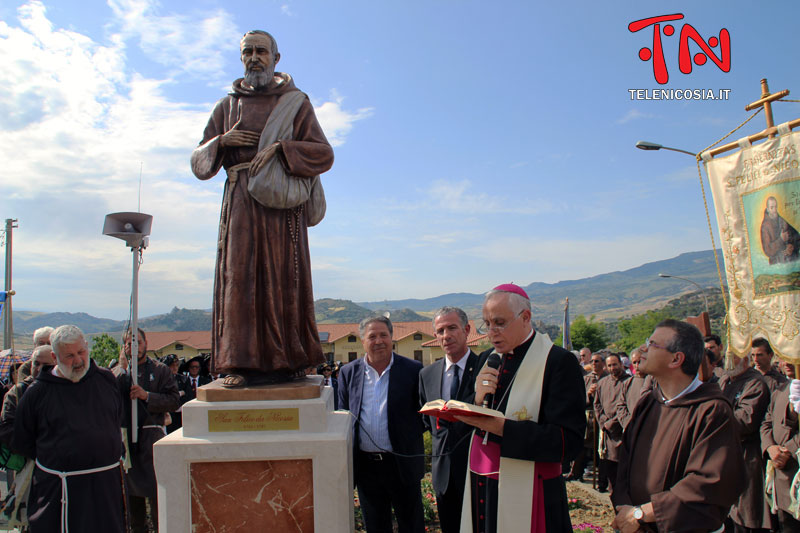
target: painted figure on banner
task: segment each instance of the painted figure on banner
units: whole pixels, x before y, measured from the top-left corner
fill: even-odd
[[[213,306],[212,349],[212,372],[227,373],[222,386],[234,387],[286,381],[305,375],[305,370],[324,362],[315,320],[310,259],[307,228],[319,222],[324,214],[325,202],[319,176],[333,165],[333,152],[318,122],[308,97],[296,88],[292,76],[274,70],[281,57],[275,39],[264,31],[250,31],[241,39],[240,48],[245,77],[235,80],[231,92],[216,104],[199,145],[191,156],[192,171],[201,180],[211,179],[224,166],[227,174],[220,221]]]
[[[784,263],[797,260],[800,247],[800,233],[778,213],[778,202],[775,196],[770,196],[767,200],[760,232],[762,249],[769,259],[769,264]]]

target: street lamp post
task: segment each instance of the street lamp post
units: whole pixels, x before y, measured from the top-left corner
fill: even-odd
[[[659,150],[663,149],[682,153],[690,155],[695,158],[697,158],[697,154],[686,150],[664,146],[659,144],[647,141],[638,141],[635,146],[640,149],[648,151]]]
[[[692,280],[683,277],[661,273],[659,273],[658,276],[664,278],[670,278],[679,279],[690,283],[696,286],[700,291],[704,299],[706,312],[710,317],[709,311],[709,307],[708,302],[705,291],[699,284]]]

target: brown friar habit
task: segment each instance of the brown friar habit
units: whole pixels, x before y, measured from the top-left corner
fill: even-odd
[[[731,372],[726,372],[719,384],[723,394],[733,405],[735,422],[738,428],[747,472],[747,483],[743,485],[744,490],[730,512],[731,519],[736,523],[747,528],[760,528],[771,529],[770,519],[764,497],[764,463],[760,442],[760,428],[770,402],[769,390],[761,374],[752,367],[748,368],[738,376]]]
[[[605,440],[606,460],[611,461],[618,461],[619,448],[621,443],[623,429],[617,418],[617,405],[621,397],[625,383],[630,380],[630,376],[623,371],[617,379],[611,374],[599,380],[594,402],[594,411],[600,430],[605,432]],[[612,485],[615,480],[611,479]]]
[[[633,412],[640,399],[653,388],[653,380],[652,376],[646,376],[642,377],[635,374],[631,379],[626,380],[623,385],[621,397],[617,405],[617,419],[622,426],[623,430],[626,428],[630,421]]]
[[[123,414],[123,405],[113,373],[90,362],[90,367],[85,376],[76,383],[52,374],[53,366],[43,366],[37,378],[21,398],[16,413],[12,449],[30,458],[34,458],[46,468],[62,472],[76,472],[119,464],[122,451],[121,427]],[[121,465],[104,471],[67,477],[67,491],[68,529],[72,532],[101,533],[122,533],[124,529],[122,478]],[[35,467],[30,491],[28,513],[31,533],[51,533],[61,531],[62,483],[60,477]]]
[[[589,390],[590,387],[608,374],[605,372],[599,375],[593,372],[589,372],[583,376],[584,383],[586,392],[585,394],[586,404],[586,409],[592,412],[594,403],[594,394],[590,395]]]
[[[153,444],[165,436],[164,429],[165,413],[176,409],[181,403],[176,381],[169,367],[148,357],[145,362],[138,365],[138,383],[148,394],[147,402],[138,399],[138,443],[129,442],[132,466],[126,478],[129,495],[140,497],[156,497],[157,485],[153,459]],[[131,379],[129,373],[118,376],[118,383],[126,410],[125,427],[128,428],[128,439],[132,436],[130,419],[131,415],[130,400]]]
[[[782,389],[785,384],[789,382],[788,378],[772,366],[766,374],[762,374],[762,376],[769,389],[771,397],[779,390]]]
[[[790,494],[789,490],[794,476],[798,469],[796,454],[800,445],[800,439],[798,431],[798,417],[789,404],[789,387],[785,387],[773,395],[769,408],[760,429],[762,452],[767,456],[767,449],[771,446],[776,445],[785,447],[791,455],[784,468],[775,470],[774,493],[778,508],[789,513],[790,499]]]
[[[237,369],[277,374],[289,374],[324,362],[315,321],[306,213],[302,205],[292,209],[274,209],[265,207],[252,198],[247,189],[249,174],[245,168],[226,182],[220,228],[214,290],[212,348],[213,368],[218,373]],[[226,169],[252,160],[258,151],[256,146],[220,149],[220,136],[233,128],[261,133],[281,95],[297,89],[288,74],[274,73],[280,83],[264,91],[254,91],[242,86],[241,79],[234,82],[232,92],[216,104],[199,146],[192,155],[192,170],[199,179],[210,179],[223,165]],[[309,178],[327,171],[333,164],[333,152],[316,118],[307,97],[296,114],[293,124],[293,140],[281,140],[277,155],[289,175],[300,179]]]
[[[730,406],[717,385],[704,383],[695,390],[666,405],[658,385],[641,399],[625,432],[621,449],[617,482],[612,497],[613,505],[642,505],[651,500],[653,506],[659,532],[712,531],[721,526],[731,505],[735,501],[745,481],[744,462]]]

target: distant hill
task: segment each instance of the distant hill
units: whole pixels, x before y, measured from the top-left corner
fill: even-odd
[[[320,299],[315,302],[315,317],[317,322],[321,324],[357,323],[367,317],[389,312],[392,321],[421,321],[428,320],[428,317],[420,315],[410,309],[380,308],[372,310],[358,305],[349,300],[333,299]]]
[[[348,323],[355,323],[359,322],[364,318],[373,314],[375,312],[355,304],[351,300],[331,299],[327,298],[314,301],[316,322],[323,324]]]
[[[600,320],[623,317],[660,307],[683,294],[698,290],[692,285],[681,280],[658,278],[659,272],[690,279],[705,288],[718,291],[719,285],[713,251],[706,251],[685,253],[671,259],[656,261],[624,271],[619,271],[576,280],[563,281],[551,284],[535,282],[524,287],[531,298],[535,308],[534,317],[548,323],[561,323],[565,298],[570,298],[570,316],[595,314]],[[473,318],[479,318],[484,294],[453,293],[426,299],[413,299],[370,302],[357,302],[361,306],[370,309],[407,307],[417,312],[434,310],[444,305],[460,306]]]
[[[429,317],[423,316],[408,308],[404,308],[402,309],[390,309],[378,310],[377,312],[369,314],[384,314],[388,311],[390,314],[390,320],[397,322],[424,321],[432,319]]]
[[[547,324],[562,324],[564,298],[569,297],[571,318],[581,314],[608,321],[662,307],[683,295],[696,291],[694,286],[681,280],[658,278],[659,272],[690,279],[707,289],[709,299],[720,292],[713,252],[709,251],[684,253],[672,259],[651,262],[632,269],[598,275],[592,277],[549,284],[536,282],[526,285],[525,289],[531,297],[535,308],[534,319],[539,320],[542,328]],[[320,299],[315,302],[315,316],[319,323],[345,323],[358,322],[365,317],[389,311],[392,321],[416,321],[429,320],[432,312],[447,304],[463,308],[471,318],[480,319],[483,294],[461,293],[447,294],[431,298],[368,302],[354,302],[342,299]],[[120,334],[126,322],[94,317],[85,313],[41,313],[33,311],[14,311],[14,334],[29,334],[39,327],[47,325],[75,324],[88,334],[104,332]],[[175,307],[169,313],[140,318],[139,322],[145,330],[160,331],[207,330],[211,329],[211,312],[207,310],[183,309]]]
[[[26,311],[14,311],[14,328],[15,334],[31,334],[37,329],[44,326],[51,326],[55,327],[65,324],[72,324],[78,326],[84,333],[91,334],[104,332],[121,334],[128,322],[95,317],[85,313],[69,313],[65,312],[47,313],[37,313]],[[181,309],[174,307],[170,313],[139,318],[139,325],[146,331],[186,331],[211,330],[211,312],[203,310]]]
[[[123,327],[123,322],[110,319],[98,318],[83,312],[75,313],[64,312],[48,313],[39,313],[26,319],[20,316],[23,312],[18,314],[15,310],[13,324],[15,333],[27,333],[31,334],[37,329],[41,327],[48,326],[56,327],[64,324],[72,324],[77,326],[86,333],[121,331]]]
[[[167,314],[159,315],[143,318],[139,322],[143,330],[160,331],[203,331],[211,329],[212,319],[212,312],[207,310],[188,309],[175,307]]]

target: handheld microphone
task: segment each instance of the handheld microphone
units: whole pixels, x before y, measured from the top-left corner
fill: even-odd
[[[495,353],[491,353],[488,358],[486,365],[491,368],[496,369],[500,368],[501,362],[501,358],[499,354]],[[493,394],[486,394],[483,401],[482,407],[489,408],[493,401]]]
[[[486,365],[491,368],[496,369],[500,367],[502,361],[500,355],[496,353],[491,353],[488,358]],[[493,394],[485,394],[483,402],[483,407],[488,408],[493,402]],[[488,441],[489,434],[486,430],[482,444],[486,445]]]

